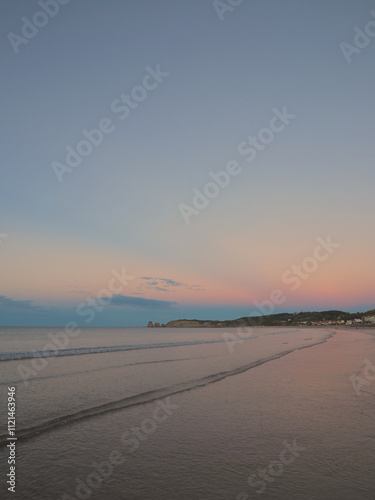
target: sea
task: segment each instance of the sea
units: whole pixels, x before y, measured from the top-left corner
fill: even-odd
[[[328,327],[252,328],[85,328],[68,335],[64,328],[0,327],[0,498],[30,500],[246,500],[250,499],[311,500],[374,500],[375,493],[375,328],[340,328]]]

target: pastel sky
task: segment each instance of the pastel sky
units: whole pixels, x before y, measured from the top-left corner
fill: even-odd
[[[2,119],[0,222],[0,325],[63,325],[70,320],[88,326],[146,325],[149,320],[164,322],[179,318],[226,319],[260,313],[255,304],[264,304],[278,288],[285,299],[271,308],[276,312],[333,309],[360,311],[375,307],[374,157],[375,9],[372,0],[261,1],[163,0],[71,0],[64,5],[51,1],[18,0],[3,3],[0,15]],[[320,237],[325,241],[329,237],[337,246],[319,262],[314,257]],[[211,172],[224,171],[228,165],[235,165],[237,175],[220,174],[228,186],[214,188]],[[295,290],[287,281],[300,265],[307,267]],[[82,142],[77,167],[69,166],[66,156]],[[92,136],[92,146],[83,133],[101,126],[107,132]],[[194,193],[205,191],[216,196],[194,202]],[[132,277],[115,283],[116,291],[110,291],[116,273]],[[107,289],[113,300],[97,302]],[[95,310],[92,320],[81,312]],[[342,41],[354,47],[344,53]],[[256,146],[243,145],[257,137]],[[271,123],[277,123],[277,131],[270,132]]]

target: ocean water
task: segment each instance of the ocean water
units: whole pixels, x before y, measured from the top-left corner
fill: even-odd
[[[191,500],[302,499],[323,499],[358,500],[375,498],[375,450],[374,435],[375,413],[375,330],[371,329],[261,328],[240,332],[235,329],[148,329],[144,328],[84,329],[74,338],[67,339],[62,328],[0,328],[0,408],[0,450],[1,498],[40,500],[107,499],[148,500],[171,499]],[[16,388],[16,493],[7,492],[6,475],[8,471],[7,394],[9,386]]]

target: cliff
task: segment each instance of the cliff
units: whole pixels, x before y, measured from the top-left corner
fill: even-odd
[[[233,320],[217,321],[210,320],[182,319],[171,321],[166,324],[161,326],[171,328],[211,328],[249,326],[296,326],[309,325],[314,326],[335,324],[340,325],[346,324],[351,325],[352,323],[357,325],[361,323],[364,325],[375,324],[375,309],[362,313],[350,313],[336,310],[292,313],[281,313],[262,316],[250,317],[244,317]],[[151,321],[148,326],[153,326]]]

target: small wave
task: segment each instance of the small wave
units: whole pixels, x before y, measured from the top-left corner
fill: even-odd
[[[217,356],[206,356],[204,357],[194,357],[184,358],[166,359],[150,361],[145,361],[115,365],[111,365],[99,368],[92,368],[88,370],[78,371],[73,371],[66,373],[61,373],[53,375],[42,376],[38,376],[37,378],[29,380],[30,385],[34,382],[38,383],[43,380],[56,379],[74,377],[77,375],[86,374],[90,374],[96,372],[106,371],[119,368],[124,368],[152,364],[168,363],[173,362],[187,361],[199,359],[206,359],[215,357]],[[5,386],[7,387],[16,385],[22,381],[22,379],[10,380],[1,381],[0,386]]]
[[[315,344],[294,348],[274,355],[228,371],[218,373],[177,385],[150,391],[93,407],[82,410],[78,412],[61,416],[31,427],[17,430],[17,439],[18,441],[32,438],[41,434],[67,425],[76,423],[86,419],[91,418],[111,412],[122,410],[132,407],[152,402],[163,398],[206,386],[220,381],[228,377],[240,374],[263,364],[280,358],[294,352],[320,344],[327,342],[336,332],[332,332],[323,340],[319,341]],[[8,435],[0,435],[0,447],[4,447],[8,442]]]
[[[0,362],[28,359],[41,358],[41,357],[46,358],[78,355],[99,354],[110,352],[116,352],[136,350],[175,347],[196,345],[229,342],[238,342],[238,337],[233,338],[225,338],[213,340],[201,340],[178,342],[143,344],[108,346],[92,347],[86,347],[66,349],[47,350],[37,351],[16,352],[0,353]],[[272,335],[294,333],[298,332],[300,330],[289,330],[287,331],[275,332],[267,335]],[[258,338],[257,334],[249,337],[241,337],[241,340],[250,340]]]
[[[110,346],[92,347],[86,347],[67,349],[46,350],[40,351],[14,352],[4,353],[0,354],[0,361],[9,361],[39,358],[44,357],[44,358],[68,356],[80,355],[97,354],[112,352],[130,351],[134,350],[162,348],[186,346],[194,345],[218,343],[227,342],[238,341],[238,337],[233,339],[220,339],[204,341],[203,340],[179,342],[144,344]],[[241,337],[242,340],[248,340],[258,338],[255,336],[250,337]]]

